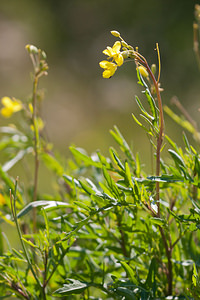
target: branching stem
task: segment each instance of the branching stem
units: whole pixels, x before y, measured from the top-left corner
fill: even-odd
[[[159,133],[157,137],[156,160],[156,177],[160,176],[160,167],[161,151],[164,134],[164,119],[162,103],[159,86],[160,72],[160,56],[158,44],[156,44],[156,48],[158,56],[159,66],[158,77],[157,81],[149,66],[146,60],[142,55],[137,52],[135,53],[135,57],[136,63],[138,62],[144,66],[147,70],[152,80],[153,84],[155,88],[158,104],[159,112]],[[167,238],[165,233],[163,227],[159,226],[159,230],[163,241],[167,258],[167,272],[168,288],[167,293],[168,295],[172,295],[173,283],[173,279],[172,260],[171,262],[172,257],[172,253],[173,247],[171,243],[171,237]],[[157,207],[157,211],[156,215],[155,212],[150,209],[154,216],[158,218],[160,218],[160,188],[159,181],[156,181],[156,199]]]
[[[159,120],[159,133],[157,139],[156,159],[156,176],[160,176],[160,156],[161,150],[164,134],[164,119],[162,103],[159,87],[159,81],[160,75],[158,76],[158,80],[156,80],[154,75],[151,70],[145,58],[137,52],[136,51],[135,59],[144,66],[147,70],[153,82],[155,89],[157,97],[159,112],[160,119]],[[160,217],[160,188],[158,180],[156,183],[156,192],[157,212],[157,217]],[[160,72],[160,58],[158,44],[157,46],[159,65],[159,74]]]

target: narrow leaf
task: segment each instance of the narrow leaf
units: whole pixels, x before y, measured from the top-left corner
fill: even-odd
[[[137,285],[138,283],[135,277],[135,274],[133,270],[126,262],[120,261],[120,263],[125,270],[128,276],[128,277],[132,283]]]
[[[71,279],[67,279],[68,282],[69,280],[69,283],[65,283],[62,288],[57,289],[54,293],[55,296],[60,297],[66,296],[69,295],[78,294],[82,293],[84,289],[86,289],[89,285],[89,284],[82,282],[78,281],[80,280]]]

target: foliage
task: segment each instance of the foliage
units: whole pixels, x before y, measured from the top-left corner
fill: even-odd
[[[198,151],[199,131],[187,114],[180,117],[165,106],[165,110],[177,123],[194,136],[196,146],[191,145],[183,132],[184,148],[180,148],[170,137],[164,135],[164,117],[162,105],[160,79],[161,67],[159,49],[157,44],[158,65],[157,80],[155,64],[150,67],[145,58],[139,53],[138,49],[128,45],[117,31],[111,31],[113,35],[121,40],[102,52],[109,57],[99,64],[104,69],[103,78],[110,78],[127,59],[135,63],[139,85],[143,88],[146,101],[135,98],[140,111],[141,120],[132,115],[137,124],[144,129],[155,152],[155,165],[152,169],[152,174],[148,175],[141,163],[139,154],[135,154],[116,125],[110,132],[116,143],[118,148],[110,147],[110,157],[105,157],[99,150],[89,156],[85,150],[73,146],[69,147],[74,158],[65,162],[53,153],[52,146],[45,136],[45,125],[39,113],[43,98],[38,88],[39,77],[47,74],[46,54],[34,46],[27,44],[26,48],[33,62],[33,86],[32,97],[25,102],[7,97],[3,101],[2,116],[9,117],[16,113],[21,115],[19,124],[1,127],[2,136],[0,144],[4,157],[0,170],[1,181],[0,212],[1,222],[13,227],[12,231],[17,234],[20,245],[14,248],[9,237],[2,231],[0,241],[0,299],[10,298],[25,299],[189,299],[198,299],[200,290],[199,268],[200,210],[199,196],[200,178],[200,155]],[[41,195],[38,189],[40,163],[44,164],[54,176],[55,190],[47,195]],[[24,162],[24,173],[31,178],[25,186],[18,177],[14,181],[9,173],[14,165]],[[162,148],[168,148],[169,157],[161,159]],[[33,163],[33,171],[29,171],[27,165]]]

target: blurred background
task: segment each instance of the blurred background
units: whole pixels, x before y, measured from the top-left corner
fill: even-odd
[[[40,87],[45,88],[45,100],[43,106],[43,116],[45,120],[50,140],[54,143],[56,149],[64,155],[68,155],[68,148],[72,143],[77,146],[85,148],[89,154],[99,148],[105,154],[108,150],[108,145],[116,145],[108,131],[116,124],[132,147],[134,152],[141,151],[142,161],[148,160],[149,150],[146,146],[147,138],[134,122],[130,113],[138,114],[135,99],[136,94],[142,99],[141,89],[137,84],[135,65],[131,63],[123,64],[113,78],[107,80],[102,78],[102,70],[98,64],[105,56],[101,53],[108,45],[112,46],[116,39],[110,34],[110,30],[118,30],[129,44],[139,47],[140,51],[150,63],[158,63],[154,44],[159,43],[162,65],[161,83],[164,90],[162,94],[163,102],[170,105],[170,100],[175,94],[195,120],[199,119],[199,74],[193,50],[193,35],[194,5],[199,1],[189,0],[176,1],[172,0],[122,0],[28,0],[0,0],[0,96],[11,96],[24,100],[31,94],[32,86],[30,74],[33,67],[24,46],[29,43],[43,49],[47,53],[49,68],[49,75],[41,80]],[[167,134],[181,143],[181,129],[166,116],[165,125]],[[0,120],[0,126],[8,121]]]

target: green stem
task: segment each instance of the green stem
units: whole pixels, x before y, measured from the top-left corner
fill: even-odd
[[[157,97],[159,112],[159,133],[157,139],[156,160],[156,176],[160,176],[160,161],[161,155],[160,157],[161,150],[164,134],[164,119],[162,103],[159,87],[159,80],[160,79],[156,80],[145,58],[139,54],[137,55],[136,53],[136,61],[138,61],[143,65],[145,66],[153,82],[155,89]],[[168,242],[164,231],[164,230],[160,225],[159,227],[160,233],[163,241],[167,258],[168,263],[167,266],[167,273],[168,289],[167,293],[168,295],[172,295],[173,285],[173,279],[172,260],[171,262],[172,256],[172,252],[173,248],[171,244],[171,240],[170,236]],[[157,210],[156,217],[160,218],[160,188],[159,181],[157,181],[156,184],[156,194]],[[159,77],[160,75],[160,59],[158,45],[157,46],[158,55],[159,61]]]
[[[160,176],[160,156],[163,139],[164,133],[164,117],[163,113],[162,102],[159,88],[158,83],[155,78],[148,64],[146,64],[145,67],[146,67],[151,78],[153,82],[156,92],[158,104],[160,120],[159,118],[159,134],[157,138],[156,161],[156,176]],[[160,217],[160,188],[159,181],[156,181],[156,193],[157,211],[157,216]]]
[[[156,80],[154,75],[151,70],[146,60],[140,53],[136,52],[134,54],[135,61],[136,59],[136,64],[138,62],[146,68],[153,82],[153,84],[155,88],[157,97],[159,112],[159,133],[157,139],[156,159],[156,176],[160,176],[160,156],[163,139],[164,133],[164,119],[162,103],[159,87],[159,83],[158,80]],[[159,181],[156,181],[156,192],[157,212],[157,217],[160,217],[160,188]],[[159,65],[159,77],[160,75],[160,58],[159,53],[158,51]],[[157,46],[157,52],[158,50],[158,44]]]
[[[38,81],[38,77],[36,73],[35,75],[33,85],[33,112],[32,119],[34,131],[34,143],[35,161],[34,182],[33,201],[37,200],[38,179],[39,165],[39,158],[38,154],[39,146],[39,133],[37,123],[37,93]],[[33,208],[33,232],[36,232],[36,208]]]
[[[18,178],[16,179],[14,195],[13,196],[10,189],[10,195],[11,209],[14,221],[16,225],[17,230],[20,241],[24,252],[25,257],[28,263],[30,269],[38,285],[41,290],[42,294],[43,293],[41,284],[32,266],[32,264],[27,251],[26,247],[22,238],[22,235],[20,227],[18,221],[16,210],[16,194],[17,190]]]

